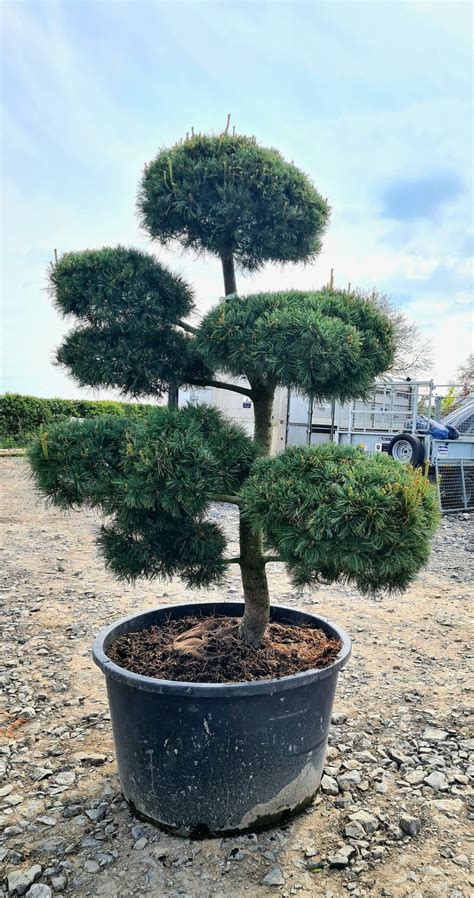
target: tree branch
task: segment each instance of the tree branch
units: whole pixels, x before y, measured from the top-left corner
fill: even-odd
[[[216,495],[212,501],[217,502],[231,504],[235,504],[239,506],[242,505],[242,501],[239,496],[235,495]]]
[[[231,557],[231,558],[224,559],[225,563],[230,565],[231,564],[239,564],[241,560],[239,555],[235,557]]]
[[[275,562],[279,562],[283,563],[283,560],[278,556],[267,556],[265,557],[264,558],[264,562],[265,564]]]
[[[181,320],[179,320],[175,323],[180,327],[186,331],[193,334],[197,334],[198,330],[198,329],[189,324],[188,323]]]
[[[252,399],[252,393],[251,389],[211,379],[201,380],[192,379],[188,381],[189,384],[197,386],[210,386],[235,392],[245,395]]]

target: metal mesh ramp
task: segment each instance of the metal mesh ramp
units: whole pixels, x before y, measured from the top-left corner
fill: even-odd
[[[460,403],[459,407],[446,416],[443,420],[443,424],[447,425],[451,425],[457,429],[460,433],[465,435],[474,434],[474,394],[470,394]]]
[[[456,459],[436,460],[436,477],[441,513],[474,510],[474,460],[460,458]]]

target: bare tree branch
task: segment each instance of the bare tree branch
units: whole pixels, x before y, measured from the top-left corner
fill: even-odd
[[[242,501],[239,496],[233,495],[229,495],[221,494],[214,497],[213,500],[215,502],[230,504],[235,504],[239,506],[242,505]]]
[[[359,290],[355,291],[358,295],[370,300],[389,317],[394,327],[396,347],[393,364],[387,373],[402,377],[415,377],[421,373],[428,376],[434,364],[434,355],[432,342],[426,335],[422,333],[416,323],[409,318],[401,309],[397,308],[386,294],[374,289],[370,291]]]
[[[474,388],[474,353],[470,353],[462,364],[458,368],[455,375],[456,384],[457,383],[471,390]]]

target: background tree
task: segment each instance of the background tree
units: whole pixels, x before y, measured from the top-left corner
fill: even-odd
[[[418,325],[393,303],[386,293],[373,289],[369,291],[357,290],[358,295],[369,299],[382,311],[387,315],[393,326],[395,348],[392,364],[386,373],[403,378],[409,377],[413,379],[419,376],[429,376],[434,364],[434,351],[432,342],[429,337],[422,333]]]
[[[456,397],[456,393],[455,386],[451,385],[448,390],[445,396],[441,400],[441,415],[444,416],[448,415],[456,406],[458,402]]]
[[[306,176],[276,152],[259,147],[254,138],[224,134],[212,137],[196,135],[160,153],[144,172],[138,201],[144,225],[163,245],[175,239],[194,250],[213,253],[221,259],[226,295],[196,328],[185,321],[192,309],[192,290],[149,255],[121,247],[66,254],[52,268],[50,280],[55,303],[64,314],[75,316],[76,326],[58,351],[58,358],[81,384],[114,386],[131,395],[161,395],[167,384],[216,384],[251,397],[255,416],[254,441],[211,408],[157,409],[144,421],[106,420],[61,424],[44,430],[29,452],[38,485],[57,506],[72,507],[87,504],[100,509],[106,518],[99,542],[107,563],[120,578],[180,575],[189,586],[218,582],[229,563],[240,565],[245,605],[239,633],[248,644],[258,647],[268,622],[270,601],[266,573],[268,560],[283,560],[296,583],[349,580],[366,589],[403,589],[426,559],[437,516],[435,496],[422,476],[384,457],[365,459],[358,450],[329,445],[318,448],[290,449],[277,458],[270,458],[272,404],[276,388],[286,385],[314,397],[346,400],[364,395],[375,377],[393,364],[394,338],[391,320],[371,299],[342,291],[261,293],[240,298],[236,291],[235,263],[252,271],[268,260],[291,261],[310,259],[318,252],[330,209]],[[210,502],[232,502],[239,510],[240,555],[226,558],[224,534],[207,516]],[[215,379],[224,374],[246,378],[247,387]]]
[[[474,354],[472,353],[467,356],[465,361],[458,367],[450,383],[449,388],[441,403],[441,411],[444,416],[457,409],[467,396],[474,392]]]
[[[466,359],[458,368],[455,375],[455,383],[464,388],[464,392],[466,393],[474,391],[474,353],[470,353]]]

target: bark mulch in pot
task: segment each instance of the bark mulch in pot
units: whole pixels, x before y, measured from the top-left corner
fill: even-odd
[[[204,617],[192,615],[121,636],[108,648],[107,655],[118,665],[132,672],[161,679],[197,683],[227,683],[279,678],[312,669],[326,667],[336,659],[341,647],[341,642],[310,624],[295,625],[270,622],[259,650],[249,648],[238,636],[239,619],[234,617]]]

